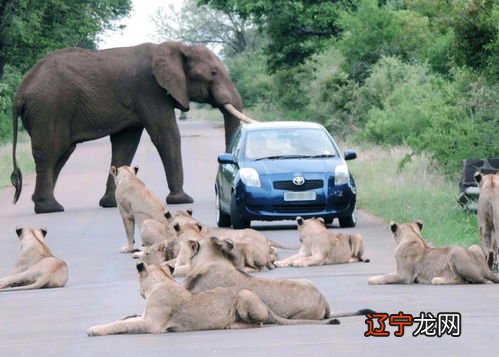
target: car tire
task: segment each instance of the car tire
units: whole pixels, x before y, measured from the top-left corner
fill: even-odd
[[[249,228],[251,222],[248,220],[242,218],[240,212],[240,211],[236,204],[236,200],[234,195],[232,195],[231,200],[231,212],[230,217],[233,229],[242,229]]]
[[[228,214],[222,211],[220,203],[220,197],[218,193],[218,190],[216,190],[216,220],[217,226],[223,228],[227,228],[231,226],[231,216]]]
[[[337,220],[339,220],[339,224],[341,228],[351,228],[356,226],[358,218],[357,213],[357,208],[355,207],[351,215],[346,217],[341,217]]]

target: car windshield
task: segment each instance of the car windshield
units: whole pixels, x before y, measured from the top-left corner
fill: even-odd
[[[284,129],[281,128],[272,130],[257,130],[248,132],[245,144],[245,157],[250,160],[273,159],[301,158],[320,157],[328,157],[336,155],[336,151],[329,137],[325,131],[321,129],[314,129],[300,128]]]

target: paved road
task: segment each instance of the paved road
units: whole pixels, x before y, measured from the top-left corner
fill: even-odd
[[[17,225],[48,228],[47,240],[55,255],[65,259],[69,266],[70,278],[66,288],[34,291],[0,293],[0,352],[2,356],[40,355],[63,356],[119,355],[215,355],[219,356],[304,355],[387,355],[391,354],[418,355],[483,355],[497,351],[499,307],[499,286],[490,284],[477,286],[368,286],[367,277],[392,271],[395,267],[393,256],[394,245],[386,222],[362,212],[357,229],[365,238],[367,255],[372,262],[320,267],[276,269],[258,274],[267,277],[311,279],[323,293],[334,311],[348,311],[366,307],[391,314],[402,312],[418,315],[422,312],[459,312],[462,316],[462,337],[412,337],[415,326],[409,328],[403,337],[393,337],[396,327],[388,326],[389,337],[364,337],[367,327],[364,317],[343,318],[340,326],[316,326],[268,327],[245,330],[208,331],[154,335],[126,335],[88,338],[84,332],[90,325],[114,321],[128,315],[141,312],[145,303],[138,294],[138,281],[134,262],[129,255],[120,254],[119,249],[125,242],[124,231],[117,209],[99,209],[97,202],[103,192],[110,156],[110,144],[106,139],[80,145],[62,172],[56,195],[67,211],[62,213],[34,215],[30,197],[34,187],[34,175],[27,175],[20,200],[16,206],[11,205],[13,190],[8,188],[0,192],[0,242],[0,277],[10,273],[19,250],[15,229]],[[213,184],[216,171],[216,155],[223,151],[223,131],[218,124],[188,121],[181,123],[182,141],[186,177],[185,190],[197,200],[193,205],[178,205],[174,209],[193,208],[195,216],[207,224],[215,223]],[[142,140],[134,164],[140,167],[139,176],[158,195],[166,198],[167,190],[158,156],[147,137]],[[297,232],[292,222],[273,224],[255,222],[255,226],[273,239],[288,243],[297,243]],[[283,257],[291,252],[279,251]]]

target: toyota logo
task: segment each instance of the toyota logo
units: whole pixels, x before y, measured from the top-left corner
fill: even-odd
[[[293,183],[297,186],[301,186],[305,183],[305,179],[302,177],[298,176],[294,178],[293,179]]]

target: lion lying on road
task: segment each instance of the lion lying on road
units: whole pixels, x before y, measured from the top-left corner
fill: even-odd
[[[191,267],[184,282],[186,288],[193,293],[197,293],[219,287],[236,287],[240,289],[248,289],[256,293],[270,309],[280,316],[291,319],[305,319],[320,320],[332,317],[354,316],[367,314],[368,309],[350,313],[330,315],[330,308],[325,298],[311,282],[307,280],[266,279],[251,276],[235,268],[231,261],[232,242],[228,240],[222,240],[213,237],[199,241],[188,241],[191,248]]]
[[[117,205],[124,224],[127,238],[127,245],[121,248],[121,253],[129,253],[134,251],[134,245],[135,241],[134,237],[136,223],[142,232],[144,220],[148,219],[152,219],[166,226],[169,224],[165,215],[165,208],[161,200],[150,191],[149,191],[145,185],[136,175],[138,171],[137,167],[122,166],[118,168],[112,166],[110,172],[114,179],[116,185],[116,189],[115,193]]]
[[[170,332],[257,327],[264,323],[271,323],[285,325],[329,323],[336,324],[337,320],[320,321],[298,320],[288,320],[277,315],[252,291],[235,287],[229,288],[219,288],[196,294],[192,294],[181,286],[173,279],[168,271],[158,265],[151,265],[141,262],[136,266],[139,273],[141,295],[147,300],[145,310],[142,315],[127,318],[111,323],[93,326],[86,331],[89,336],[98,336],[114,334],[129,334]]]
[[[298,247],[290,247],[276,241],[270,239],[260,232],[253,229],[232,229],[208,227],[192,217],[192,209],[185,211],[177,211],[174,215],[173,221],[174,227],[177,232],[181,232],[189,227],[198,227],[202,236],[206,238],[214,236],[224,240],[230,239],[234,245],[233,253],[239,258],[235,262],[237,267],[242,269],[246,272],[252,272],[259,271],[265,268],[274,269],[275,267],[274,263],[278,257],[275,248],[285,249],[289,250],[294,249],[298,249]]]
[[[16,232],[20,240],[21,248],[21,252],[14,268],[13,274],[4,278],[0,279],[0,291],[26,290],[30,289],[63,287],[66,283],[68,279],[68,269],[66,263],[62,260],[54,257],[47,245],[44,238],[47,233],[47,229],[32,229],[17,227]]]
[[[499,230],[499,173],[495,174],[482,175],[480,172],[476,172],[474,176],[479,186],[480,194],[478,204],[477,218],[479,231],[482,247],[486,255],[489,268],[494,269],[498,269],[498,262],[497,258],[498,252]]]
[[[361,261],[370,262],[362,257],[364,253],[364,244],[360,234],[349,235],[341,233],[334,233],[326,228],[323,218],[316,219],[314,218],[305,220],[298,216],[296,219],[301,247],[297,254],[280,261],[275,262],[276,267],[285,267],[289,266],[302,267],[314,265],[321,265],[343,263],[349,263]]]
[[[489,280],[495,283],[499,283],[499,278],[491,272],[486,263],[482,249],[478,246],[474,245],[467,249],[457,246],[453,246],[441,248],[431,248],[421,235],[423,224],[419,221],[412,223],[398,224],[391,222],[390,226],[397,244],[395,252],[395,258],[398,272],[385,275],[372,277],[368,279],[369,284],[409,284],[413,283],[438,284],[484,283]]]

